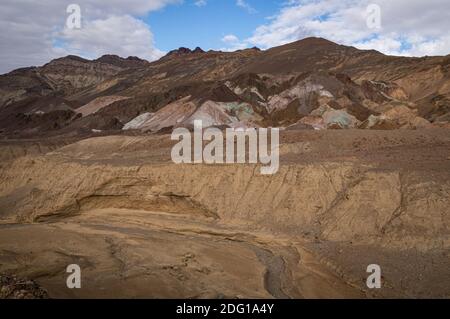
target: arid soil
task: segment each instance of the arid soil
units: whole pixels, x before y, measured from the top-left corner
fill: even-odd
[[[385,131],[367,130],[284,131],[281,137],[281,168],[275,176],[263,176],[256,165],[174,165],[169,158],[173,143],[168,135],[112,136],[70,139],[4,140],[0,145],[0,273],[34,280],[53,298],[361,298],[450,297],[450,135],[448,129],[435,129]],[[382,269],[382,289],[371,290],[366,287],[366,267],[377,263]],[[82,268],[82,289],[67,289],[66,266],[77,263]]]

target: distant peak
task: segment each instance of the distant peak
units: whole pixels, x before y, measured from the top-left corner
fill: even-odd
[[[196,53],[204,53],[205,51],[199,47],[197,47],[191,52]]]
[[[120,59],[122,58],[117,55],[111,54],[106,54],[104,55],[103,55],[99,58],[97,60],[108,58],[120,58]]]
[[[130,56],[126,58],[126,60],[131,61],[146,61],[136,56]]]
[[[173,50],[168,53],[168,55],[179,54],[188,54],[193,52],[188,48],[184,47],[180,47],[180,48]]]
[[[319,37],[308,37],[297,41],[293,43],[303,44],[322,45],[334,45],[338,46],[338,44],[326,39]]]
[[[72,60],[82,62],[89,62],[89,60],[83,58],[75,55],[67,55],[67,56],[53,60],[53,61],[62,60]]]
[[[176,56],[192,54],[205,53],[205,51],[199,47],[197,47],[193,50],[190,49],[185,47],[181,47],[179,48],[171,51],[166,55],[169,56]]]
[[[105,54],[107,55],[103,55],[97,59],[93,60],[94,62],[107,63],[122,61],[125,59],[117,55],[109,54]]]
[[[106,54],[93,61],[96,62],[103,63],[117,66],[122,67],[129,67],[140,66],[148,63],[147,61],[139,58],[135,56],[130,56],[127,58],[123,58],[117,55]]]
[[[297,41],[269,49],[268,51],[275,52],[282,51],[287,49],[291,50],[295,50],[299,52],[304,55],[312,54],[316,54],[316,52],[325,51],[341,51],[352,48],[342,45],[338,44],[323,38],[317,37],[308,37]]]
[[[67,55],[67,56],[59,58],[54,59],[49,62],[50,63],[45,64],[45,66],[50,65],[57,65],[61,64],[77,62],[84,63],[88,63],[91,61],[78,56],[72,55]]]

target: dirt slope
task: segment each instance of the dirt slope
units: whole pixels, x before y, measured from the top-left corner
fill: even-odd
[[[448,211],[450,195],[450,140],[446,129],[415,131],[325,131],[285,132],[282,137],[280,172],[273,176],[261,176],[256,166],[242,165],[205,166],[201,165],[178,166],[170,162],[170,149],[173,144],[167,136],[141,137],[103,137],[84,140],[41,155],[27,155],[6,161],[1,168],[0,201],[2,225],[0,245],[0,272],[12,272],[38,281],[52,296],[73,297],[276,297],[449,297],[450,275],[448,269],[450,222]],[[82,264],[88,279],[86,291],[68,292],[64,285],[64,265],[73,262]],[[379,263],[383,268],[384,289],[374,292],[365,287],[365,268],[372,263]]]

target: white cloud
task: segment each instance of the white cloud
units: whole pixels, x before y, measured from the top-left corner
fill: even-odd
[[[373,49],[381,52],[385,52],[393,54],[400,54],[401,49],[402,45],[402,42],[392,37],[385,37],[381,38],[376,38],[366,41],[354,44],[360,49],[363,49],[368,50]],[[410,54],[405,54],[408,55]]]
[[[223,42],[228,43],[235,43],[239,42],[239,38],[232,34],[231,34],[224,36],[222,39]]]
[[[225,36],[220,40],[226,44],[226,47],[218,49],[221,51],[232,52],[232,51],[241,50],[247,48],[247,43],[240,41],[240,39],[236,36],[232,34],[229,34]]]
[[[252,14],[257,12],[249,3],[244,0],[236,0],[236,4],[237,6],[242,8],[246,10],[247,11]]]
[[[240,46],[258,46],[262,48],[267,48],[295,41],[310,36],[323,37],[341,44],[350,45],[363,49],[375,49],[387,54],[415,56],[430,55],[445,55],[450,53],[450,36],[447,32],[450,28],[450,21],[448,14],[450,7],[450,0],[376,0],[288,0],[287,4],[265,24],[258,27],[250,37],[240,42]],[[379,5],[381,9],[381,30],[368,28],[366,9],[371,2]]]
[[[132,55],[138,56],[150,60],[154,60],[161,57],[163,53],[154,47],[153,39],[153,35],[146,24],[140,20],[128,15],[121,16],[112,16],[105,19],[99,19],[91,21],[87,21],[81,29],[71,29],[65,28],[60,37],[68,44],[64,48],[73,53],[92,58],[111,53],[126,57]]]
[[[53,58],[72,53],[72,49],[77,49],[86,57],[95,57],[99,54],[106,53],[125,55],[139,55],[144,58],[151,59],[158,57],[161,53],[153,44],[153,36],[149,27],[139,19],[152,11],[158,10],[168,5],[181,2],[183,0],[110,0],[106,3],[100,0],[48,0],[44,1],[22,0],[1,0],[0,5],[0,57],[0,73],[4,73],[16,68],[33,65],[41,65]],[[63,29],[67,18],[66,7],[74,2],[81,6],[82,18],[82,29],[77,33]],[[98,34],[102,29],[103,35]],[[88,39],[92,36],[92,40]]]
[[[207,4],[207,0],[198,0],[194,2],[194,6],[195,5],[198,7],[206,6]]]

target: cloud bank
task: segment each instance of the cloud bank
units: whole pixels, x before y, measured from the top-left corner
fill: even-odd
[[[94,58],[106,53],[124,56],[136,55],[146,59],[153,60],[161,56],[162,52],[155,47],[152,33],[148,25],[138,18],[152,11],[158,10],[170,4],[177,3],[182,0],[111,0],[107,2],[99,0],[50,0],[44,1],[22,0],[1,0],[0,5],[0,56],[0,73],[4,73],[19,67],[34,65],[41,65],[53,58],[68,54],[78,54],[87,58]],[[68,5],[74,2],[81,7],[82,29],[70,29],[66,27],[66,20],[69,15],[66,11]]]
[[[446,0],[332,0],[289,0],[276,15],[270,17],[267,23],[258,27],[249,38],[237,41],[228,46],[228,50],[245,47],[258,46],[262,48],[267,48],[295,41],[310,36],[322,37],[341,44],[350,45],[363,49],[374,49],[390,55],[420,56],[429,55],[446,55],[450,53],[450,36],[448,32],[450,25],[448,14],[450,10],[450,2]],[[380,10],[380,28],[372,28],[367,22],[371,12],[366,9],[371,5],[377,5]]]

